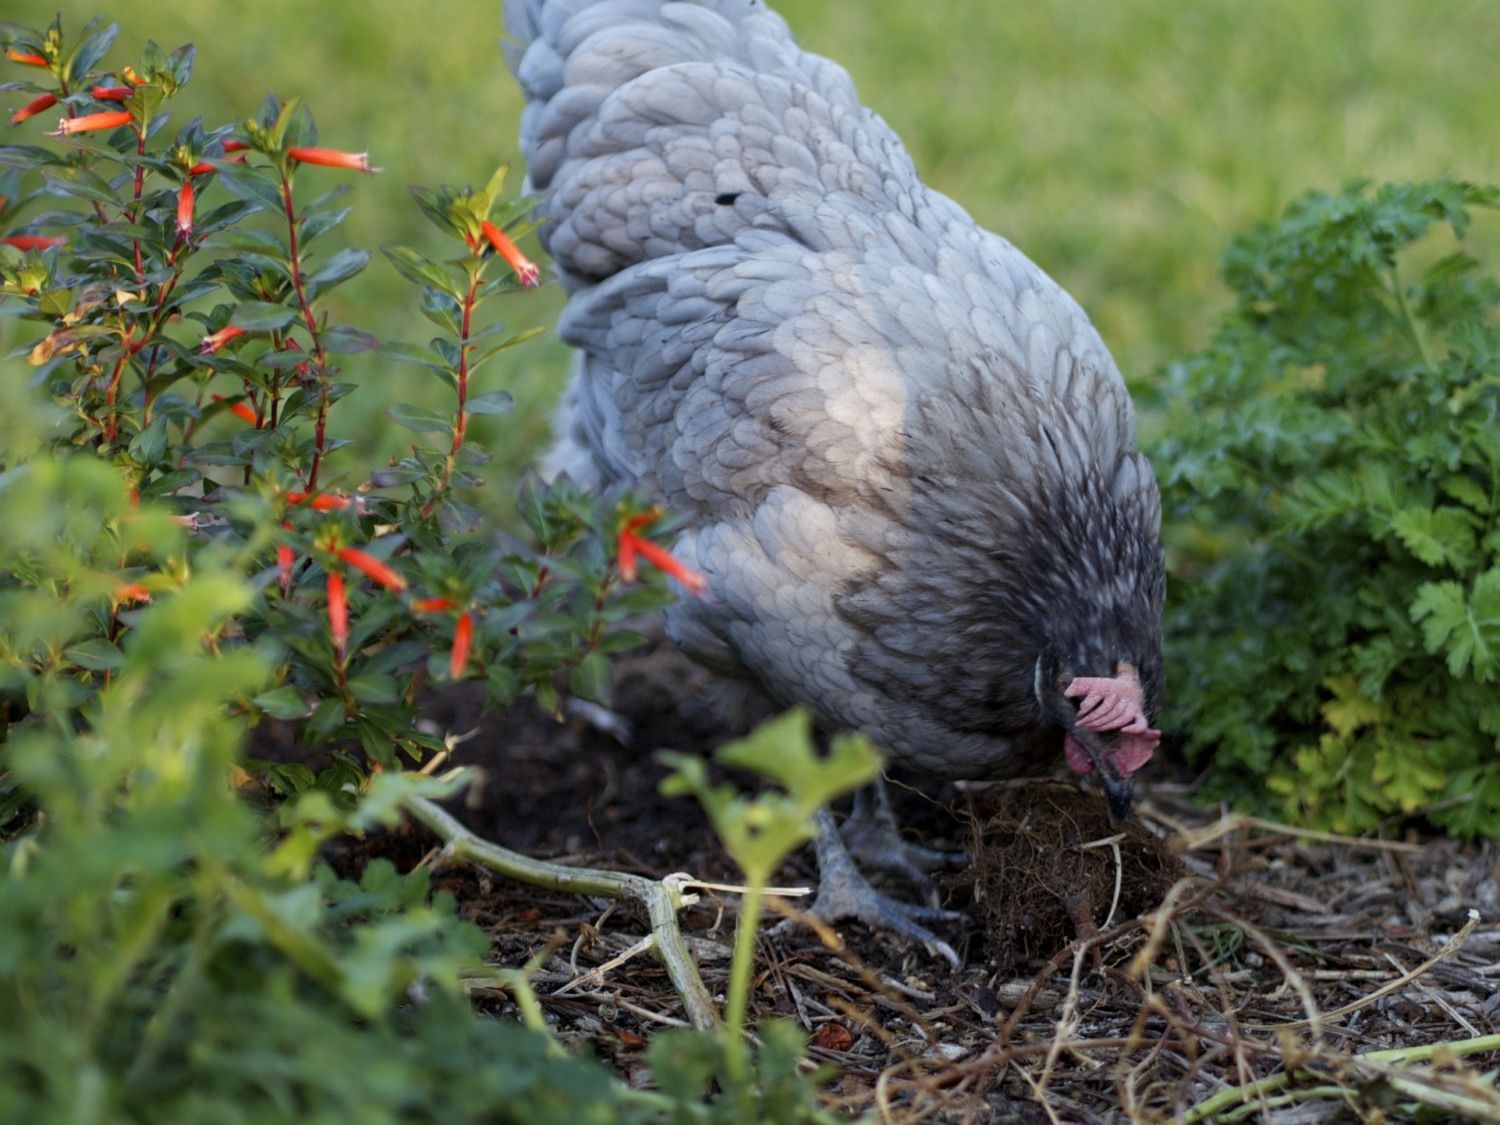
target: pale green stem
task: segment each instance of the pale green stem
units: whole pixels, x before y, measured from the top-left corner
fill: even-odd
[[[525,856],[478,837],[433,801],[410,795],[402,802],[411,816],[442,839],[450,855],[489,869],[513,879],[560,892],[638,901],[648,909],[655,949],[681,999],[692,1026],[708,1031],[721,1025],[715,1007],[683,939],[677,919],[682,897],[657,881],[630,874],[596,869],[571,867]]]
[[[1460,1041],[1447,1041],[1406,1048],[1395,1048],[1353,1055],[1347,1058],[1348,1063],[1406,1063],[1428,1061],[1444,1051],[1458,1057],[1500,1051],[1500,1035],[1491,1035]],[[1228,1108],[1249,1104],[1288,1085],[1303,1071],[1280,1073],[1259,1081],[1226,1089],[1189,1110],[1182,1119],[1187,1123],[1209,1120]],[[1420,1099],[1423,1095],[1413,1088],[1415,1084],[1402,1081],[1399,1075],[1389,1079],[1394,1086],[1399,1082],[1403,1092]]]
[[[1419,324],[1410,307],[1405,290],[1394,267],[1390,274],[1391,288],[1405,326],[1415,345],[1424,366],[1430,374],[1435,373],[1435,367],[1424,336]]]
[[[725,1061],[729,1079],[742,1091],[748,1081],[749,1072],[744,1037],[750,987],[765,878],[752,879],[742,899],[735,940],[735,950],[731,964],[725,1015]]]

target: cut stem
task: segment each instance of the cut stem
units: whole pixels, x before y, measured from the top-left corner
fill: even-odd
[[[621,872],[567,866],[522,855],[475,835],[437,804],[424,798],[409,796],[403,803],[409,814],[443,840],[450,855],[514,879],[550,890],[640,902],[648,911],[655,947],[694,1027],[709,1031],[719,1026],[719,1016],[684,941],[676,916],[683,897],[657,881]]]

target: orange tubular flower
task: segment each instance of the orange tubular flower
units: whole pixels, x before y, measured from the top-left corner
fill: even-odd
[[[701,596],[706,592],[708,584],[706,576],[675,559],[669,552],[648,540],[641,538],[634,544],[638,553],[664,573],[676,580],[696,596]]]
[[[132,88],[126,86],[108,87],[99,84],[95,84],[90,87],[90,94],[95,100],[104,101],[123,102],[129,98],[133,92]]]
[[[327,493],[309,493],[305,491],[288,491],[287,496],[288,503],[294,505],[306,504],[315,511],[326,512],[345,509],[351,504],[349,498]]]
[[[7,47],[5,54],[7,59],[14,62],[37,67],[49,67],[48,60],[41,55],[23,51],[13,47]]]
[[[12,125],[17,125],[57,104],[58,98],[54,93],[44,93],[22,107],[12,112],[9,119]]]
[[[540,268],[528,259],[524,255],[510,238],[490,221],[486,220],[481,224],[484,235],[494,249],[512,268],[524,288],[536,287],[540,281]]]
[[[124,604],[148,603],[152,600],[150,592],[142,585],[138,583],[121,584],[114,592],[112,596],[112,602],[117,607]]]
[[[278,579],[280,587],[284,596],[289,592],[295,558],[295,553],[291,545],[278,545],[277,552],[277,559]]]
[[[450,678],[457,680],[462,678],[467,670],[472,643],[473,631],[473,614],[466,611],[459,616],[455,630],[453,647],[450,658]]]
[[[338,558],[358,570],[380,585],[395,592],[403,592],[407,587],[407,582],[400,574],[387,564],[364,551],[354,548],[345,547],[338,550]]]
[[[179,194],[176,219],[177,229],[179,236],[185,239],[190,237],[193,231],[194,219],[195,190],[190,179],[182,185]]]
[[[412,603],[413,612],[426,613],[434,613],[447,611],[456,608],[456,604],[452,599],[444,597],[431,597],[417,600]]]
[[[215,165],[206,161],[199,161],[190,167],[188,171],[189,176],[211,175],[219,171]],[[247,162],[245,156],[239,156],[225,161],[229,163],[243,164]],[[226,154],[230,151],[226,144]]]
[[[19,234],[5,237],[0,241],[23,251],[45,250],[52,247],[66,244],[67,240],[64,236],[49,236],[29,234]]]
[[[234,402],[228,407],[229,412],[254,427],[259,427],[259,419],[253,406],[248,402],[242,399]],[[215,394],[211,396],[215,402],[226,402],[226,396]]]
[[[618,546],[619,566],[622,578],[628,581],[634,580],[637,572],[637,555],[645,559],[696,595],[701,596],[707,589],[707,579],[702,573],[686,566],[665,550],[638,533],[638,530],[654,522],[658,517],[657,513],[651,512],[634,516],[627,520],[619,535]]]
[[[95,113],[74,118],[65,118],[60,121],[59,127],[52,135],[68,135],[112,129],[129,124],[133,121],[133,116],[128,110]]]
[[[321,147],[292,147],[286,153],[295,162],[352,170],[367,173],[379,171],[371,166],[368,153],[353,153]]]
[[[248,330],[234,325],[228,325],[215,332],[203,337],[200,348],[200,354],[212,355],[234,340],[248,334]]]
[[[343,660],[348,637],[348,612],[347,599],[343,574],[337,571],[330,571],[327,578],[328,615],[335,651],[340,661]]]

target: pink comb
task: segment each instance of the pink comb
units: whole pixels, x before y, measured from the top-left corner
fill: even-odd
[[[1078,707],[1077,726],[1096,731],[1120,731],[1121,735],[1117,747],[1110,753],[1110,760],[1121,776],[1129,776],[1149,762],[1162,732],[1151,729],[1144,712],[1142,689],[1137,674],[1131,665],[1122,662],[1116,677],[1077,677],[1063,690],[1066,698],[1082,697]],[[1087,773],[1093,768],[1084,756],[1069,753],[1069,763],[1076,772]],[[1079,769],[1079,765],[1087,765],[1089,769]]]

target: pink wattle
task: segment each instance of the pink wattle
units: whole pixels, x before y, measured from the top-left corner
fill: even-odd
[[[1094,766],[1086,752],[1070,733],[1065,739],[1065,755],[1068,766],[1075,774],[1086,775],[1094,770]]]
[[[1117,747],[1109,752],[1108,759],[1120,777],[1128,777],[1141,768],[1150,760],[1161,737],[1161,731],[1150,730],[1139,733],[1122,733],[1119,737]],[[1088,754],[1070,733],[1065,739],[1065,757],[1069,768],[1076,774],[1086,775],[1094,771],[1094,765]]]

